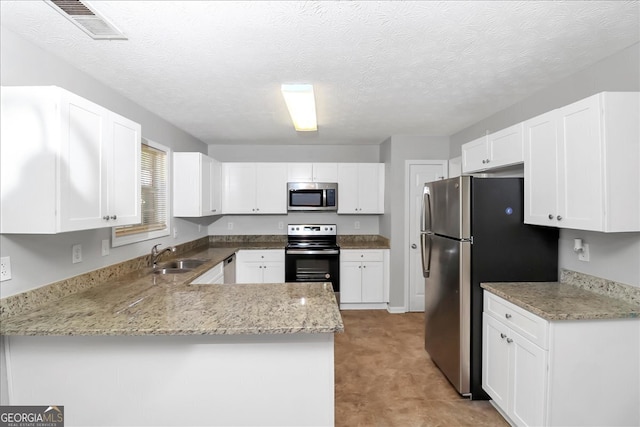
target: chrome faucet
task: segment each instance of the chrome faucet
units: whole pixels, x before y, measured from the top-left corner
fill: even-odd
[[[156,267],[158,258],[164,253],[167,252],[175,252],[177,248],[173,247],[169,247],[164,249],[160,251],[158,251],[157,247],[163,245],[161,244],[157,244],[155,245],[154,245],[151,251],[151,255],[150,262],[151,265],[154,269]]]

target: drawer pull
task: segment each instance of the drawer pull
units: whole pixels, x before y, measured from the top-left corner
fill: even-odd
[[[506,338],[506,334],[502,333],[500,335],[501,339],[502,339]]]
[[[507,313],[506,312],[505,316],[508,320],[509,319],[513,316],[511,314]]]
[[[509,344],[513,342],[513,339],[509,338],[508,337],[506,341],[507,341],[508,344],[509,342]]]

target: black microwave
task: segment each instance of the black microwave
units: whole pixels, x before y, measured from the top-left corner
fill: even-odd
[[[287,183],[288,199],[288,211],[337,211],[337,183],[293,182]]]

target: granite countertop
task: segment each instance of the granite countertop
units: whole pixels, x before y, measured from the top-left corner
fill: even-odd
[[[4,318],[0,324],[0,334],[5,335],[220,335],[253,334],[328,333],[342,332],[344,328],[338,306],[330,284],[314,283],[243,284],[233,285],[191,285],[190,282],[241,248],[256,249],[283,248],[282,243],[264,242],[224,244],[217,247],[195,250],[184,254],[179,258],[196,258],[208,261],[187,274],[155,275],[149,267],[56,300],[28,312]]]
[[[550,282],[506,282],[502,283],[481,283],[482,288],[549,321],[566,320],[612,319],[621,318],[640,318],[640,306],[623,300],[599,294],[568,283]]]

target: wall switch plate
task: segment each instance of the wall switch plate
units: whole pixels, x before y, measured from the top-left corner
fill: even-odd
[[[233,222],[228,222],[227,226],[228,228],[228,230],[233,230],[234,224]]]
[[[173,237],[174,239],[178,237],[178,231],[177,227],[174,227],[173,230]]]
[[[12,279],[11,278],[11,272],[10,257],[6,256],[8,257],[4,257],[0,258],[0,281],[4,281]]]
[[[278,224],[278,229],[282,230],[284,228],[284,224],[283,221],[279,221]]]
[[[360,228],[360,221],[355,221],[354,225],[354,229],[359,230]]]
[[[587,243],[583,243],[583,249],[578,254],[578,260],[585,262],[589,262],[590,258],[589,249],[589,244]]]
[[[108,239],[103,239],[105,240],[102,240],[101,252],[102,256],[106,256],[109,255],[110,248],[109,241]]]
[[[81,244],[77,244],[72,246],[72,263],[78,263],[82,262],[82,246]]]

